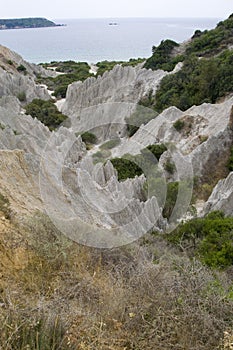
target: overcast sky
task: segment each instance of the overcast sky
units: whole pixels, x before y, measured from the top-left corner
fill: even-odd
[[[29,0],[6,0],[1,8],[0,18],[30,17],[45,17],[50,19],[75,18],[101,18],[106,17],[110,18],[125,17],[206,17],[227,18],[233,11],[233,0],[139,0],[64,0],[41,0],[37,1]]]

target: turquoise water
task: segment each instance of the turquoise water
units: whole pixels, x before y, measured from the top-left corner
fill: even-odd
[[[55,20],[56,23],[62,23],[68,25],[63,27],[40,28],[32,29],[0,30],[0,44],[4,45],[20,54],[27,60],[34,63],[45,62],[49,62],[55,60],[67,60],[86,61],[91,63],[95,63],[102,60],[128,60],[129,58],[148,57],[151,55],[151,49],[153,45],[158,45],[161,40],[168,38],[181,42],[190,38],[196,29],[207,29],[215,27],[219,19],[207,18],[191,19],[141,18],[121,19],[99,19]],[[119,25],[108,25],[113,22]]]

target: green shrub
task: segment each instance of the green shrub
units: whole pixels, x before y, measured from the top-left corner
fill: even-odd
[[[140,63],[141,63],[146,60],[142,58],[140,58],[134,59],[132,58],[128,61],[107,61],[107,60],[99,62],[95,65],[98,67],[97,75],[102,75],[105,73],[103,72],[109,71],[113,69],[115,65],[119,64],[123,66],[135,66]]]
[[[58,98],[65,98],[66,96],[67,89],[67,85],[62,85],[58,87],[54,90],[54,91],[53,95]]]
[[[173,174],[174,174],[174,173],[176,169],[175,164],[169,160],[167,160],[164,166],[165,169],[168,173]]]
[[[154,70],[161,69],[168,71],[172,71],[177,63],[183,60],[183,56],[172,57],[172,55],[171,54],[174,48],[179,46],[179,44],[173,41],[168,39],[169,40],[163,40],[158,47],[153,46],[152,51],[152,56],[148,59],[147,60],[144,66],[145,68]]]
[[[36,118],[41,121],[44,125],[48,126],[50,130],[53,130],[60,126],[60,124],[66,120],[68,118],[60,112],[59,112],[55,104],[51,100],[47,101],[42,100],[38,99],[34,99],[33,101],[26,106],[26,114],[30,115],[34,118]]]
[[[185,122],[184,121],[179,119],[178,121],[177,119],[177,121],[173,123],[174,128],[178,131],[180,131],[184,128],[185,124]]]
[[[120,181],[125,180],[129,178],[133,178],[136,176],[140,176],[143,172],[141,168],[134,162],[131,160],[124,158],[112,158],[111,161],[114,167],[117,171],[118,175],[118,180]]]
[[[118,137],[117,139],[113,139],[106,142],[100,146],[100,149],[103,150],[107,149],[111,149],[119,145],[120,144],[120,140]]]
[[[206,30],[202,32],[199,30],[194,33],[191,43],[188,46],[186,50],[186,54],[194,53],[200,56],[207,56],[214,55],[227,48],[232,42],[233,19],[230,15],[229,18],[224,21],[218,23],[215,29],[210,30]]]
[[[167,151],[167,147],[163,144],[152,144],[154,145],[150,145],[145,148],[150,151],[155,157],[158,161],[159,160],[162,154],[166,151]],[[142,154],[144,150],[142,150],[141,152]]]
[[[145,198],[146,199],[153,197],[153,196],[156,197],[159,207],[164,207],[166,199],[167,187],[166,180],[163,178],[158,174],[158,176],[149,178],[145,182],[143,187]]]
[[[204,218],[196,218],[182,224],[167,236],[168,240],[174,244],[185,247],[191,256],[196,256],[200,258],[202,262],[213,268],[224,268],[233,265],[233,218],[224,217],[223,213],[217,211],[211,213]]]
[[[96,135],[92,134],[94,133],[89,132],[85,132],[81,134],[82,140],[84,143],[89,144],[95,144],[97,143],[97,139]]]
[[[166,218],[170,218],[171,215],[176,203],[178,194],[179,186],[179,182],[172,182],[167,184],[166,200],[165,203],[163,210],[163,216]]]
[[[145,108],[141,105],[137,105],[135,112],[133,113],[132,114],[130,117],[126,118],[127,128],[127,133],[129,137],[133,136],[142,124],[146,124],[151,120],[157,117],[158,113],[152,109],[150,108]]]
[[[230,151],[230,156],[228,162],[228,167],[229,171],[233,171],[233,146]]]
[[[17,98],[18,98],[20,102],[25,102],[26,100],[26,94],[23,90],[23,92],[19,92],[17,96]]]
[[[92,155],[94,164],[98,163],[102,162],[100,163],[105,163],[107,159],[109,159],[111,156],[111,151],[109,150],[101,150],[103,151],[98,151]]]
[[[76,81],[84,81],[89,77],[94,76],[89,73],[90,67],[86,62],[80,62],[68,61],[60,62],[54,61],[54,62],[43,64],[41,65],[45,68],[52,67],[56,68],[56,71],[64,73],[64,74],[59,75],[54,78],[51,77],[45,78],[38,77],[38,83],[42,83],[47,85],[49,89],[54,91],[54,95],[58,98],[65,98],[68,85]]]
[[[18,72],[22,72],[26,73],[26,71],[27,71],[25,66],[21,64],[17,67]]]

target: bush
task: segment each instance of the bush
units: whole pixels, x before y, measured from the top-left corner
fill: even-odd
[[[17,98],[18,98],[20,102],[25,102],[26,100],[26,94],[23,90],[23,92],[18,93]]]
[[[38,78],[38,83],[42,83],[47,85],[49,89],[54,91],[54,95],[58,98],[65,98],[68,85],[76,81],[84,81],[89,77],[94,76],[89,73],[90,67],[86,62],[78,62],[70,61],[60,62],[54,61],[54,62],[43,64],[41,65],[45,68],[52,67],[56,68],[56,71],[64,73],[54,78],[50,77],[46,78]]]
[[[230,151],[230,156],[228,162],[228,167],[229,171],[233,171],[233,146]]]
[[[57,87],[54,92],[53,95],[58,98],[65,98],[66,96],[67,89],[67,85],[60,85],[62,86]]]
[[[163,216],[166,218],[170,218],[171,215],[176,203],[178,194],[179,186],[179,182],[172,182],[167,184],[167,188],[166,199],[165,204],[163,210]]]
[[[27,71],[25,66],[21,64],[17,67],[18,72],[22,72],[26,73],[26,71]]]
[[[111,161],[114,167],[117,171],[118,175],[118,180],[121,181],[125,180],[129,178],[133,178],[136,176],[140,176],[143,172],[141,168],[134,162],[131,160],[123,158],[112,158]]]
[[[81,134],[82,140],[84,143],[89,144],[95,144],[97,143],[97,139],[96,135],[92,134],[94,133],[89,132],[85,132]]]
[[[177,63],[183,60],[183,56],[172,57],[171,55],[172,51],[174,48],[179,46],[179,44],[173,41],[168,39],[169,40],[163,40],[158,47],[153,46],[152,51],[152,56],[148,59],[147,60],[144,66],[145,68],[154,70],[161,69],[168,71],[172,71]]]
[[[111,151],[109,150],[101,150],[103,151],[98,151],[92,155],[94,164],[101,162],[101,163],[105,163],[108,158],[111,157]]]
[[[138,104],[135,111],[130,117],[126,118],[127,128],[127,133],[129,137],[133,136],[142,124],[146,124],[151,120],[157,117],[158,113],[152,109],[142,107],[142,105]],[[150,96],[149,99],[151,98]]]
[[[106,142],[100,146],[100,149],[103,150],[107,149],[111,149],[119,145],[120,144],[120,140],[118,137],[117,139],[113,139]]]
[[[177,121],[173,123],[174,128],[178,131],[181,131],[182,127],[183,129],[185,125],[185,122],[184,121],[179,119],[178,121],[177,119]]]
[[[107,60],[99,62],[95,65],[98,67],[97,75],[102,75],[105,73],[103,72],[109,71],[113,69],[115,65],[119,64],[123,66],[135,66],[140,63],[141,63],[146,59],[140,58],[134,59],[132,58],[128,61],[107,61]]]
[[[188,251],[191,256],[197,256],[205,264],[213,268],[224,268],[233,265],[233,218],[225,218],[222,212],[212,212],[204,218],[193,219],[179,226],[172,234],[168,235],[168,240],[171,242],[181,246]]]
[[[150,145],[145,148],[150,151],[155,157],[159,162],[159,160],[162,154],[166,151],[167,151],[167,147],[163,144],[152,144],[154,145]],[[143,153],[144,150],[140,151]]]
[[[167,160],[164,166],[165,169],[168,173],[173,174],[174,174],[174,173],[176,169],[175,164],[169,160]]]
[[[51,101],[46,101],[38,99],[34,99],[33,101],[26,106],[26,114],[30,115],[34,118],[36,118],[41,121],[44,125],[48,126],[50,130],[53,130],[60,126],[60,124],[64,122],[67,118],[68,117],[59,112],[55,104],[50,100]]]

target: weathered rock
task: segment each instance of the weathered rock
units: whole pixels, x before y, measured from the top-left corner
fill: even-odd
[[[205,205],[202,214],[206,214],[212,211],[218,210],[222,211],[228,216],[233,216],[233,172],[231,172],[227,177],[226,179],[220,180],[213,190],[212,194],[211,195]]]
[[[45,99],[46,100],[50,98],[50,96],[47,91],[44,87],[35,83],[35,79],[36,79],[38,75],[46,77],[51,76],[56,76],[56,72],[49,71],[40,66],[26,62],[21,56],[5,47],[1,45],[0,46],[0,97],[4,96],[8,96],[12,95],[18,97],[23,94],[25,94],[25,101],[29,102],[35,98]],[[16,69],[22,65],[26,70],[21,72]]]
[[[233,142],[232,123],[232,112],[233,98],[231,97],[223,102],[216,104],[209,104],[205,103],[199,106],[194,106],[184,112],[181,111],[175,107],[170,107],[154,119],[144,126],[141,126],[137,132],[129,139],[125,139],[120,146],[115,148],[113,152],[113,156],[121,156],[127,153],[138,154],[140,150],[151,144],[160,143],[164,143],[168,146],[169,152],[169,157],[173,157],[172,153],[175,154],[172,150],[176,149],[192,166],[193,170],[193,174],[204,181],[209,181],[226,176],[225,166],[229,155],[229,150]],[[184,124],[183,128],[178,132],[173,125],[177,120],[181,120]],[[164,164],[168,156],[165,152],[159,163]],[[172,180],[177,180],[176,174]]]
[[[56,72],[49,70],[44,69],[43,67],[26,61],[18,54],[15,52],[4,46],[0,45],[0,59],[1,67],[6,71],[13,74],[18,72],[17,69],[20,65],[22,65],[26,68],[27,74],[35,78],[36,76],[40,75],[44,77],[50,77],[48,76],[54,77],[57,75]]]
[[[38,98],[46,100],[50,99],[50,96],[45,88],[41,86],[36,84],[33,78],[18,72],[16,73],[10,73],[0,68],[0,97],[4,96],[8,96],[12,95],[18,97],[22,94],[25,94],[25,100],[28,102],[32,101],[34,98]]]
[[[93,130],[100,140],[104,140],[116,136],[124,136],[126,131],[125,122],[125,118],[130,116],[134,110],[137,102],[150,91],[155,92],[159,83],[163,77],[169,73],[159,70],[156,71],[148,70],[138,67],[123,67],[117,64],[112,71],[105,73],[97,78],[92,77],[82,83],[78,82],[71,84],[68,88],[66,100],[62,107],[62,112],[71,118],[72,126],[78,132]]]
[[[32,159],[27,159],[23,151],[15,150],[12,151],[8,150],[0,150],[0,183],[1,193],[5,194],[10,201],[13,212],[22,214],[36,211],[37,210],[43,210],[43,204],[40,196],[38,176],[38,169],[34,169]]]

